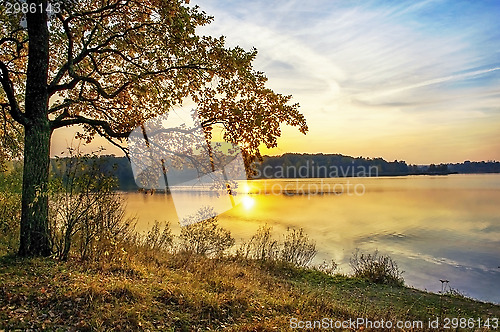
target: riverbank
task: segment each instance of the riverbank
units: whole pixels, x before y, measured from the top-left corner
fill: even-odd
[[[305,324],[327,318],[323,323],[349,322],[362,318],[372,322],[421,322],[426,330],[430,321],[440,318],[441,328],[445,318],[473,318],[474,329],[488,320],[491,328],[500,315],[500,306],[475,301],[456,295],[439,295],[404,287],[377,284],[343,275],[329,275],[314,269],[301,268],[275,262],[261,262],[232,257],[214,258],[177,253],[138,262],[133,260],[119,264],[90,263],[82,264],[76,261],[60,262],[50,259],[23,259],[7,256],[0,257],[0,329],[127,330],[173,331],[182,330],[209,330],[258,331],[290,329],[290,324]]]

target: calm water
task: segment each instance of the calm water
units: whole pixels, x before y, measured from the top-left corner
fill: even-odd
[[[219,216],[221,225],[230,230],[236,239],[247,239],[262,225],[267,224],[273,226],[276,237],[285,232],[288,227],[302,227],[317,244],[318,254],[314,262],[318,263],[325,259],[333,259],[341,265],[341,272],[350,272],[349,259],[356,247],[366,251],[378,250],[392,256],[403,270],[406,283],[411,286],[436,292],[442,288],[439,279],[450,280],[449,286],[477,299],[500,304],[500,174],[483,175],[418,176],[369,178],[278,180],[253,180],[244,188],[249,194],[241,196],[242,203]],[[128,212],[139,217],[139,230],[146,230],[156,220],[170,220],[175,234],[180,228],[171,197],[160,194],[146,195],[139,193],[127,193]],[[310,191],[311,195],[279,194],[277,189],[286,187],[291,192]],[[204,198],[194,194],[183,193],[190,202],[198,202]],[[319,192],[329,193],[312,195]]]

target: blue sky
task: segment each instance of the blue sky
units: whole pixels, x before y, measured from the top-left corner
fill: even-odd
[[[206,34],[225,35],[229,46],[256,47],[259,53],[255,66],[269,76],[269,86],[279,92],[293,95],[308,120],[310,131],[304,138],[294,129],[285,129],[279,148],[269,152],[276,154],[287,152],[320,152],[402,159],[412,163],[455,162],[466,160],[500,159],[500,1],[348,1],[232,1],[206,0],[197,4],[215,18],[214,22],[200,31]]]

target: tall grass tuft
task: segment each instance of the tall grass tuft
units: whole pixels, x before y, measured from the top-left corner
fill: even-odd
[[[404,281],[402,275],[404,271],[401,271],[395,261],[389,255],[381,255],[377,250],[373,253],[360,253],[359,249],[357,249],[350,260],[350,264],[353,271],[354,277],[362,278],[378,284],[386,284],[398,286],[404,286]]]
[[[284,236],[282,243],[272,237],[272,227],[266,225],[259,228],[249,241],[243,243],[237,252],[237,255],[246,259],[252,259],[262,261],[272,261],[281,262],[303,267],[308,266],[317,253],[315,242],[309,239],[308,235],[304,232],[302,228],[298,229],[289,228]]]

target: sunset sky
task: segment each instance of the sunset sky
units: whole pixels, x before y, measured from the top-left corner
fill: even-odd
[[[262,152],[269,154],[280,154],[288,152],[309,153],[339,153],[353,156],[382,157],[391,161],[396,159],[418,164],[500,159],[500,1],[333,1],[205,0],[199,3],[201,9],[214,16],[215,22],[199,31],[204,34],[227,36],[227,46],[257,47],[259,54],[255,63],[256,69],[265,72],[269,79],[268,85],[277,92],[294,96],[294,102],[299,102],[309,125],[309,132],[305,137],[293,128],[285,128],[277,149]],[[53,154],[65,145],[67,130],[55,134]]]

